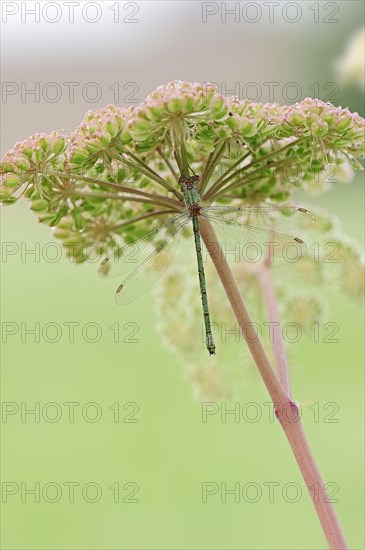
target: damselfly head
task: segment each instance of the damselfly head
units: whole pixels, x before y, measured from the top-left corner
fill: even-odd
[[[192,176],[181,176],[179,179],[179,183],[183,191],[185,190],[183,189],[189,189],[196,188],[200,180],[200,178],[197,174]]]

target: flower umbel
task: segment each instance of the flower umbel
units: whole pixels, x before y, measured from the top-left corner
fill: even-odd
[[[76,239],[80,244],[97,239],[103,253],[120,241],[131,242],[162,222],[160,216],[168,216],[182,210],[184,206],[178,183],[179,176],[192,170],[201,176],[200,192],[205,203],[232,203],[236,198],[249,205],[269,201],[285,201],[298,188],[313,189],[317,192],[328,187],[328,170],[337,182],[344,172],[343,166],[351,165],[356,169],[362,168],[357,160],[364,157],[364,120],[357,114],[315,99],[308,99],[289,107],[222,97],[212,85],[175,81],[153,91],[140,106],[126,109],[110,105],[104,108],[88,112],[79,126],[69,136],[55,131],[50,135],[36,134],[14,146],[5,156],[1,164],[1,201],[3,205],[12,205],[24,194],[40,221],[56,228],[55,237],[67,243]],[[78,255],[78,261],[85,261],[82,255]]]

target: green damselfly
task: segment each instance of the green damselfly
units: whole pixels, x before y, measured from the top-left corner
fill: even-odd
[[[299,246],[304,243],[301,239],[282,232],[307,226],[314,222],[314,217],[307,209],[290,206],[250,206],[246,207],[236,206],[203,206],[198,190],[199,176],[181,176],[179,182],[184,198],[186,210],[175,215],[165,223],[131,244],[120,247],[102,262],[99,268],[99,274],[104,277],[114,277],[130,272],[116,290],[116,302],[121,305],[129,304],[151,288],[172,261],[183,230],[192,221],[204,320],[206,344],[209,354],[215,354],[215,344],[212,334],[199,226],[199,217],[204,217],[220,228],[227,236],[240,243],[246,244],[250,242],[270,245],[272,250],[278,245],[295,244]]]

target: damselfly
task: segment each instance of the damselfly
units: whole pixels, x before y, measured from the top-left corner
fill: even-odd
[[[199,218],[203,217],[212,222],[231,238],[240,243],[264,243],[273,247],[290,243],[300,246],[304,243],[300,238],[292,236],[281,230],[286,231],[307,226],[314,222],[314,217],[307,209],[288,206],[262,206],[258,207],[224,206],[203,206],[198,190],[199,176],[181,176],[179,182],[184,197],[185,209],[182,213],[177,214],[162,225],[131,244],[120,247],[102,262],[99,269],[100,275],[104,277],[114,277],[130,272],[116,290],[116,300],[119,305],[129,304],[151,288],[172,261],[183,230],[192,221],[205,329],[206,345],[210,355],[215,353],[215,344],[212,334],[199,227]]]

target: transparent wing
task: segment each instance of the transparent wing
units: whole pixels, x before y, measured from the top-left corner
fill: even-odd
[[[133,301],[139,297],[152,287],[167,268],[171,262],[174,256],[181,237],[182,231],[189,221],[189,215],[180,218],[178,222],[174,224],[173,233],[169,231],[168,239],[162,240],[154,248],[150,255],[146,257],[142,263],[136,267],[118,287],[116,291],[116,302],[120,305],[125,305]]]
[[[284,248],[288,245],[292,245],[303,253],[306,248],[303,242],[300,238],[284,232],[309,226],[316,220],[312,214],[304,208],[290,207],[277,207],[273,206],[263,207],[203,207],[200,214],[215,223],[221,231],[234,240],[245,245],[250,245],[256,248],[258,255],[261,251],[261,257],[270,253],[271,257],[278,254],[282,256]]]
[[[131,244],[124,245],[118,248],[114,251],[108,257],[104,259],[99,267],[98,272],[99,276],[106,278],[113,278],[128,273],[144,262],[148,258],[161,247],[161,243],[165,243],[177,233],[181,228],[181,222],[188,219],[188,213],[184,212],[175,216],[162,225],[151,231]]]
[[[212,218],[216,217],[223,222],[233,221],[239,224],[258,229],[274,230],[282,232],[290,231],[307,227],[311,225],[315,222],[315,218],[313,214],[304,208],[300,208],[292,206],[271,206],[251,207],[210,206],[201,208],[201,215]]]

